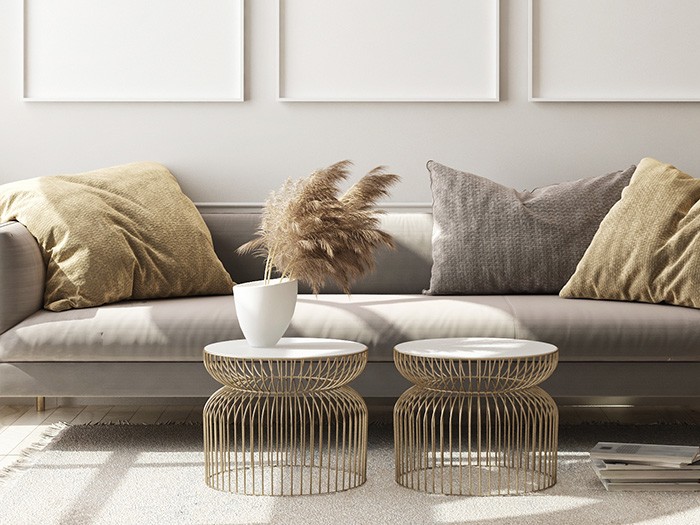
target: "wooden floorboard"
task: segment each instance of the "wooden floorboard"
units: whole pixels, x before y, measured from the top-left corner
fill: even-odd
[[[89,424],[96,424],[107,414],[112,407],[107,405],[87,405],[82,411],[73,421],[72,424],[76,425]]]
[[[694,423],[693,417],[690,410],[674,407],[655,407],[651,408],[641,407],[635,407],[633,411],[625,407],[603,407],[602,409],[610,421],[623,424],[645,424],[668,423]]]
[[[70,424],[84,409],[84,407],[60,407],[52,411],[50,415],[32,429],[30,433],[17,443],[14,448],[8,454],[21,454],[24,450],[29,448],[34,444],[41,441],[42,437],[50,428],[54,423],[65,423]]]
[[[184,423],[194,408],[194,405],[175,405],[171,406],[167,406],[157,421],[156,424],[173,423]]]
[[[138,409],[129,420],[129,423],[134,424],[155,424],[163,413],[166,407],[163,405],[155,405],[153,406],[144,406],[138,407]]]
[[[129,422],[132,417],[139,407],[132,405],[125,405],[123,406],[113,406],[98,423],[104,424],[116,424]]]
[[[2,406],[0,409],[0,433],[13,424],[25,413],[30,409],[26,406]]]
[[[560,424],[600,423],[609,422],[609,419],[600,407],[574,407],[564,406],[559,408],[559,418]]]
[[[195,405],[192,409],[186,420],[187,423],[203,423],[203,405]]]
[[[53,414],[54,410],[48,410],[44,412],[36,412],[33,410],[28,410],[10,426],[5,431],[0,434],[0,456],[8,455],[11,451],[31,433],[33,432],[36,427],[42,423]]]

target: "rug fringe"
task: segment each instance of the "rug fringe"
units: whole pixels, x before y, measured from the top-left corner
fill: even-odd
[[[17,461],[0,469],[0,485],[4,485],[16,474],[27,470],[34,464],[37,454],[47,447],[61,432],[70,426],[63,422],[58,422],[50,425],[42,433],[37,441],[20,451]]]

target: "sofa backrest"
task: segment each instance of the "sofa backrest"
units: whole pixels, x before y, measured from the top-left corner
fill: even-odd
[[[428,212],[389,212],[381,217],[381,228],[393,236],[396,246],[395,250],[382,249],[377,252],[376,267],[374,272],[355,282],[352,286],[352,293],[376,293],[380,294],[401,293],[420,293],[429,286],[432,258],[431,254],[432,214]],[[211,210],[205,208],[200,211],[212,235],[216,252],[236,283],[247,282],[262,279],[265,259],[251,255],[242,256],[235,253],[236,248],[254,237],[260,221],[260,213],[244,213],[233,211]],[[322,293],[339,293],[338,287],[328,284],[323,288]],[[308,293],[308,288],[300,283],[300,292]]]

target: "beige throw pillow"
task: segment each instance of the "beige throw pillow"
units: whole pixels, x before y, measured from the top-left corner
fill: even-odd
[[[566,297],[638,301],[653,303],[666,303],[700,308],[700,181],[671,166],[646,157],[639,164],[628,187],[622,192],[622,198],[610,211],[603,221],[571,278],[559,294]]]
[[[15,220],[25,225],[39,243],[47,266],[46,286],[44,296],[45,308],[54,311],[95,306],[123,300],[195,295],[223,294],[231,292],[232,280],[215,254],[210,233],[192,201],[183,194],[173,175],[162,165],[155,163],[136,163],[79,174],[44,177],[14,182],[0,186],[0,222]]]

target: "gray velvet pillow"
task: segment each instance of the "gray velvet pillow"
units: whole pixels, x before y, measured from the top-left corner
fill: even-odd
[[[629,182],[636,166],[599,177],[577,180],[521,192],[472,174],[458,171],[430,160],[427,165],[430,174],[433,197],[433,263],[429,294],[558,293],[573,273],[607,212],[620,199],[622,190]]]

